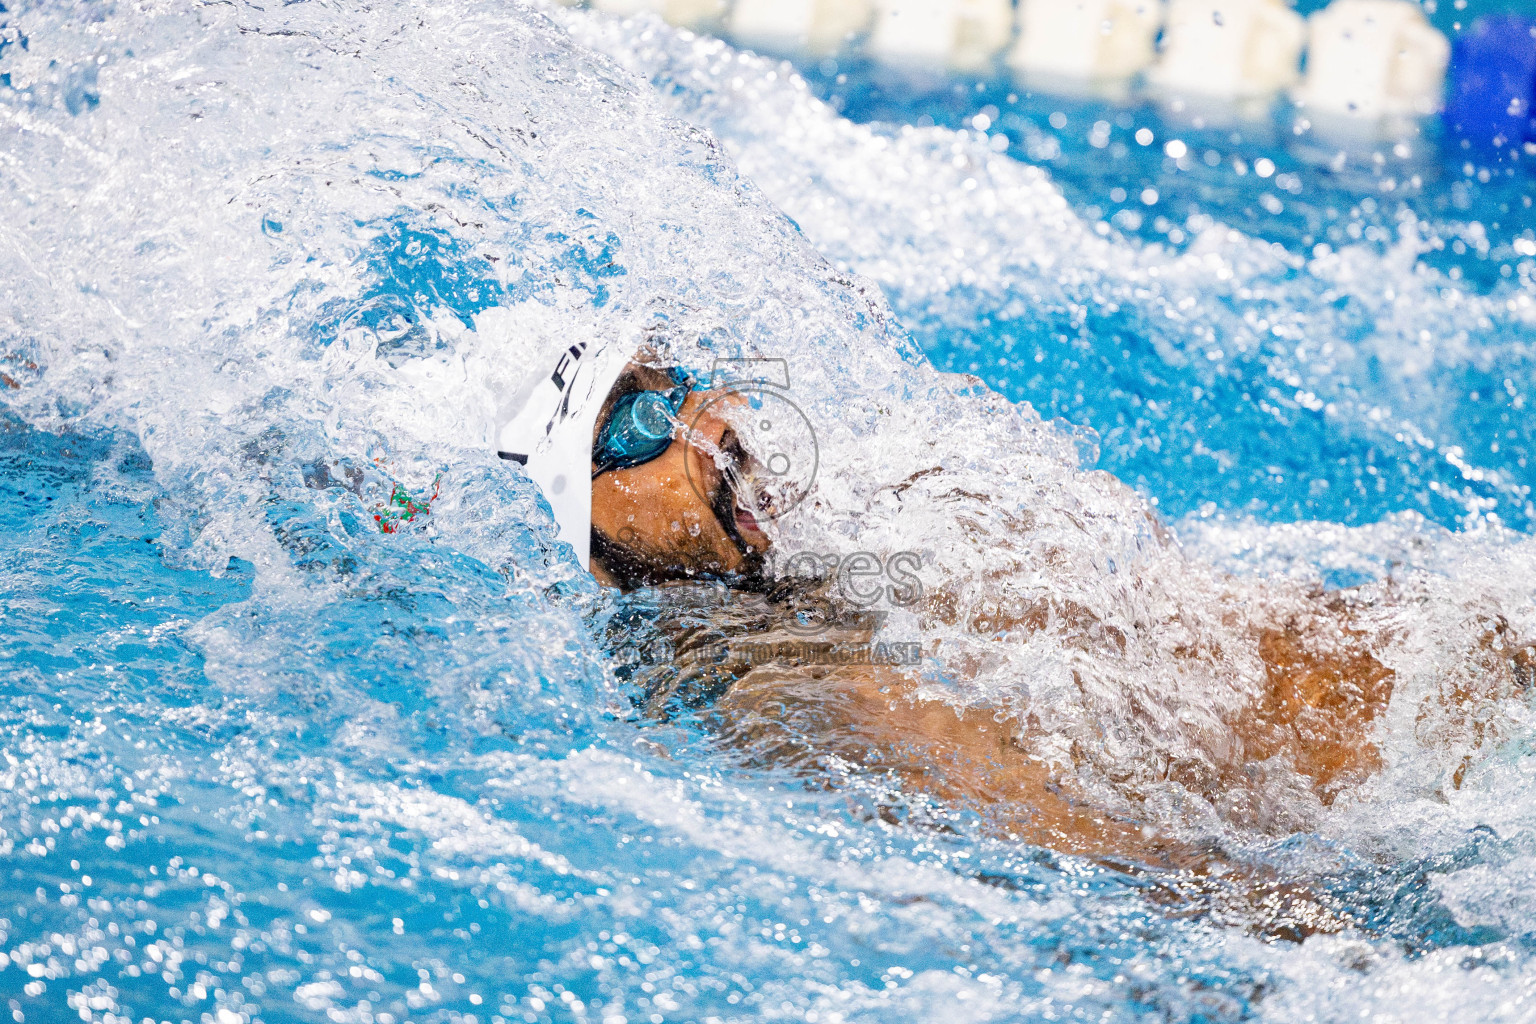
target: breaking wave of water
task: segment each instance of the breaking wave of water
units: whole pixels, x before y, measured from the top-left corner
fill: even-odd
[[[1387,242],[1300,253],[1209,217],[1179,246],[1100,229],[1051,179],[973,132],[862,126],[839,118],[784,67],[660,27],[498,0],[430,3],[35,3],[0,13],[0,232],[9,277],[0,297],[0,445],[9,542],[0,580],[5,705],[0,714],[0,990],[15,1020],[619,1021],[1529,1019],[1536,991],[1527,882],[1536,852],[1529,711],[1519,697],[1450,708],[1490,620],[1536,637],[1525,404],[1535,304],[1529,278],[1461,285],[1424,261],[1442,227],[1404,216]],[[743,762],[690,722],[647,720],[606,636],[628,610],[577,568],[531,483],[493,454],[490,429],[540,349],[591,337],[644,340],[692,366],[743,355],[784,359],[823,456],[813,497],[776,526],[786,550],[916,552],[946,615],[893,615],[885,633],[932,644],[923,687],[961,709],[1003,709],[1030,723],[1028,746],[1108,806],[1327,895],[1358,928],[1284,943],[1250,913],[1212,913],[1171,875],[1039,850],[932,807],[941,828],[889,823],[892,797],[878,786]],[[1169,764],[1214,765],[1257,675],[1249,631],[1290,614],[1311,587],[1362,583],[1399,688],[1379,729],[1385,769],[1325,807],[1285,764],[1269,764],[1214,795],[1170,779]],[[1030,635],[978,628],[979,619],[1033,606],[1051,610]],[[428,515],[398,520],[399,494],[432,503]]]

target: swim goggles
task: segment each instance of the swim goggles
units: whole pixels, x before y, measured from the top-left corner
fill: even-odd
[[[628,392],[616,400],[596,440],[593,457],[593,479],[610,470],[631,468],[652,461],[666,452],[673,442],[679,415],[693,384],[692,378],[680,369],[668,371],[676,384],[672,389]]]

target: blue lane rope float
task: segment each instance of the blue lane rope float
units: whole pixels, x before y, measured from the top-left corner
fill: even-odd
[[[1475,146],[1499,150],[1519,147],[1526,142],[1536,142],[1536,39],[1536,19],[1518,15],[1505,15],[1480,18],[1454,41],[1452,77],[1444,119],[1450,130]]]

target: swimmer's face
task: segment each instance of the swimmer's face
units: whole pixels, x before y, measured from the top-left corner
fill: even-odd
[[[592,571],[602,584],[625,588],[670,580],[709,576],[756,576],[769,542],[751,511],[753,500],[737,493],[743,475],[750,475],[751,461],[725,417],[740,398],[716,391],[689,393],[678,414],[672,442],[660,456],[634,467],[604,471],[592,481]],[[618,400],[635,391],[667,391],[677,384],[664,370],[632,362],[611,390],[595,425],[594,451]]]

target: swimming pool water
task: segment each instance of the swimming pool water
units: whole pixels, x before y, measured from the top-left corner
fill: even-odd
[[[1225,834],[1258,864],[1315,888],[1362,923],[1358,932],[1286,942],[1163,878],[987,838],[957,815],[945,830],[886,824],[878,785],[810,786],[791,772],[742,764],[688,723],[643,721],[601,635],[616,610],[560,550],[533,489],[482,444],[487,410],[516,374],[525,331],[600,330],[605,321],[686,323],[723,352],[778,345],[824,435],[832,503],[866,497],[853,473],[936,436],[948,461],[1038,480],[1041,532],[1051,529],[1050,487],[1115,523],[1135,515],[1084,485],[1074,460],[1093,456],[1155,503],[1196,557],[1338,585],[1421,566],[1457,587],[1490,586],[1529,619],[1533,279],[1529,173],[1519,162],[1480,176],[1423,139],[1381,161],[1289,135],[1289,120],[1199,128],[1146,107],[1030,94],[996,81],[900,90],[870,67],[811,68],[809,85],[779,65],[660,28],[498,2],[425,5],[19,5],[1,15],[0,235],[9,257],[0,310],[0,503],[8,513],[0,577],[0,997],[14,1020],[322,1021],[1531,1020],[1536,992],[1529,896],[1536,846],[1529,722],[1449,789],[1407,735],[1382,786],[1293,832]],[[396,486],[424,494],[443,473],[443,495],[418,526],[384,535],[369,518]],[[1043,424],[930,374],[928,359],[1066,423]],[[867,534],[911,530],[944,557],[947,523],[930,509],[911,521],[859,519]],[[1085,545],[1068,586],[1091,586],[1102,551]],[[808,517],[800,536],[824,541],[847,524]],[[1177,137],[1194,159],[1184,168],[1162,148]]]
[[[1499,473],[1509,489],[1472,488],[1519,528],[1529,528],[1531,457],[1516,382],[1529,378],[1528,332],[1487,327],[1447,332],[1416,319],[1398,329],[1411,357],[1399,350],[1322,351],[1329,343],[1365,341],[1379,328],[1381,311],[1365,308],[1372,298],[1308,285],[1309,270],[1327,282],[1335,252],[1407,249],[1418,267],[1440,271],[1439,288],[1479,295],[1529,289],[1532,265],[1525,250],[1536,226],[1529,166],[1520,153],[1502,163],[1463,149],[1431,119],[1400,133],[1327,134],[1312,127],[1304,112],[1281,102],[1258,118],[1220,109],[1190,111],[1029,93],[1013,82],[960,83],[918,105],[865,66],[873,84],[828,66],[820,91],[855,119],[972,127],[979,113],[1017,157],[1045,167],[1082,215],[1182,254],[1209,222],[1236,226],[1283,251],[1269,275],[1293,302],[1270,331],[1247,352],[1202,352],[1207,367],[1169,369],[1169,348],[1149,344],[1145,309],[1103,311],[1088,303],[1081,323],[1031,314],[971,325],[934,325],[927,349],[946,367],[980,374],[1010,396],[1100,431],[1105,467],[1144,486],[1167,514],[1178,516],[1209,507],[1271,519],[1311,518],[1360,524],[1409,507],[1449,527],[1467,516],[1462,471],[1443,457],[1458,446],[1486,470]],[[1374,410],[1398,410],[1436,446],[1429,450],[1359,422]],[[1457,363],[1426,382],[1416,361],[1459,348]],[[1388,304],[1398,281],[1390,281],[1379,296]],[[1427,345],[1413,327],[1433,334]]]

